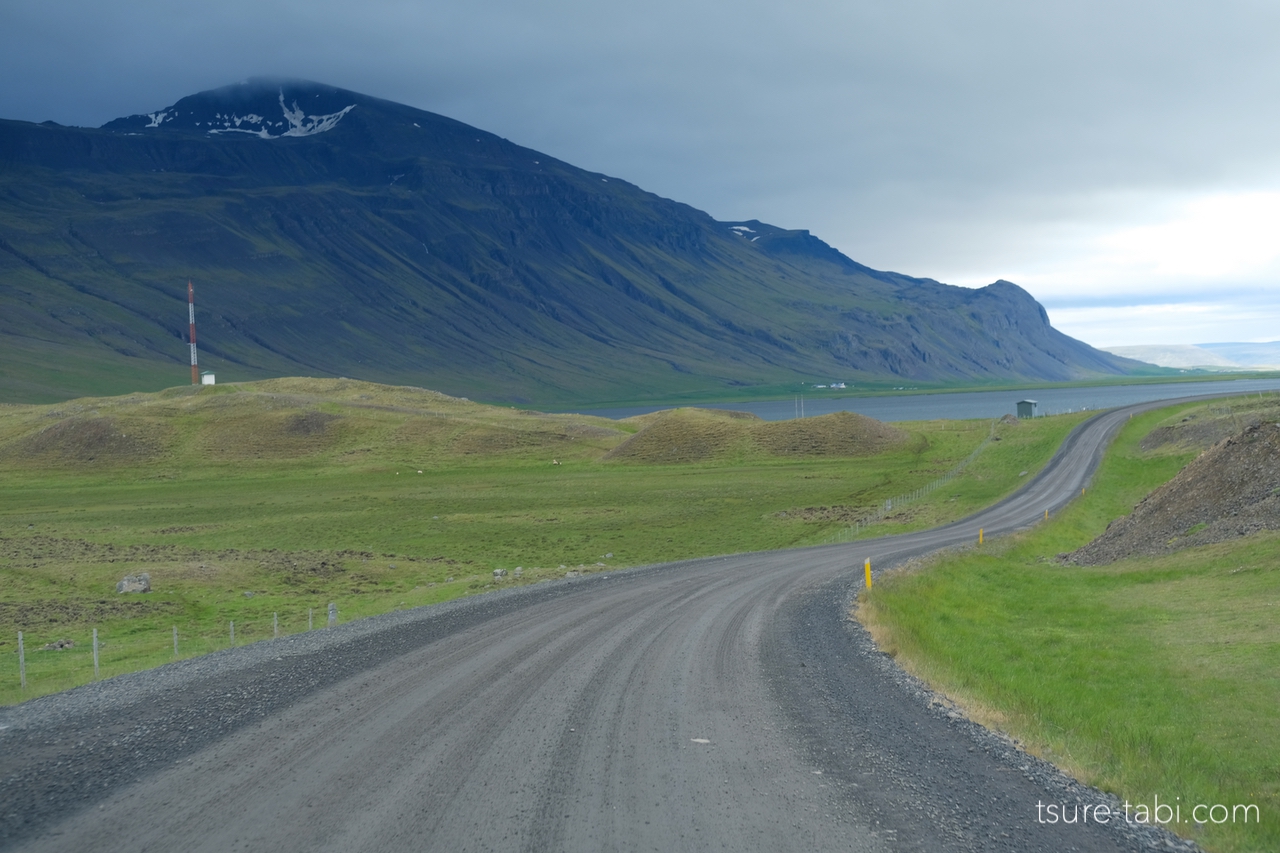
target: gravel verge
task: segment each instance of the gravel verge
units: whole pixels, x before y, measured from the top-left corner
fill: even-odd
[[[240,729],[253,724],[314,693],[391,658],[548,598],[588,592],[599,584],[614,583],[649,572],[677,570],[685,562],[550,581],[377,616],[230,649],[116,677],[0,710],[0,850],[33,836],[66,815],[91,806],[118,788],[181,760]]]
[[[782,611],[781,624],[764,656],[778,700],[787,710],[812,759],[826,765],[823,770],[849,786],[849,795],[870,810],[905,850],[1003,851],[1124,850],[1139,853],[1204,853],[1198,845],[1165,829],[1112,819],[1107,825],[1049,826],[1036,824],[1036,801],[1109,805],[1114,814],[1124,815],[1120,799],[1075,780],[1052,764],[1026,752],[1014,739],[969,720],[954,704],[897,665],[893,658],[880,650],[862,625],[849,617],[862,579],[853,573],[798,597]],[[897,564],[885,561],[884,571]]]

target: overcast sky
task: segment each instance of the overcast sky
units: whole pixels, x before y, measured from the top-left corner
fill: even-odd
[[[0,117],[96,126],[118,116],[163,108],[185,95],[259,75],[302,77],[402,102],[462,120],[585,168],[613,174],[727,220],[757,218],[785,228],[805,228],[866,265],[973,287],[1003,278],[1023,285],[1046,306],[1055,326],[1096,346],[1280,340],[1280,4],[1273,0],[1029,3],[1024,0],[814,0],[798,3],[708,0],[427,0],[252,0],[196,4],[157,0],[5,0],[0,6]]]

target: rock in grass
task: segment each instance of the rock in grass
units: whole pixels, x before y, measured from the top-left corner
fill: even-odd
[[[116,586],[117,593],[149,593],[151,590],[150,578],[148,573],[142,573],[136,576],[130,575],[124,577]]]

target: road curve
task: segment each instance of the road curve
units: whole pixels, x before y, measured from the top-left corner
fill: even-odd
[[[1114,825],[1040,825],[1035,803],[1103,800],[999,739],[929,703],[844,616],[866,557],[879,569],[932,550],[1030,526],[1081,493],[1113,435],[1131,414],[1180,401],[1161,401],[1102,413],[1075,430],[1049,465],[1015,495],[966,520],[920,533],[808,549],[711,558],[523,588],[274,641],[105,682],[0,712],[0,847],[25,850],[350,851],[996,850],[1034,851],[1158,849],[1170,839]]]

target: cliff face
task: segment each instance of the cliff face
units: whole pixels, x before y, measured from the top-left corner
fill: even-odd
[[[330,87],[291,81],[256,81],[185,98],[170,108],[88,129],[0,121],[0,351],[15,368],[0,378],[0,395],[12,400],[114,390],[123,376],[145,388],[183,381],[186,280],[195,281],[204,363],[230,379],[279,374],[339,375],[417,385],[484,399],[566,404],[815,379],[1058,380],[1124,372],[1137,364],[1093,349],[1056,332],[1032,297],[1006,281],[976,291],[863,267],[808,233],[755,222],[726,223],[612,177],[582,170],[444,117]]]

